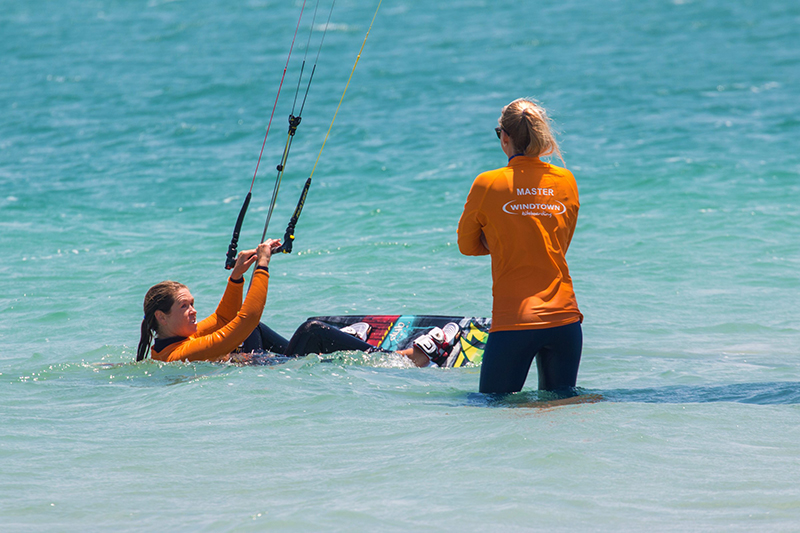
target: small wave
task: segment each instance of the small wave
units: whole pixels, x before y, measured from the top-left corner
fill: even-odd
[[[124,385],[138,387],[157,387],[173,385],[207,379],[218,375],[225,374],[235,366],[206,363],[165,363],[149,360],[143,363],[127,362],[88,362],[52,364],[27,372],[16,372],[15,383],[57,382],[90,386],[107,385]]]
[[[474,406],[504,408],[538,408],[543,409],[597,402],[682,404],[723,402],[762,405],[787,405],[800,404],[800,382],[758,382],[700,386],[670,386],[634,389],[588,390],[579,387],[564,393],[534,390],[511,394],[491,394],[471,393],[467,395],[466,401],[467,405]]]

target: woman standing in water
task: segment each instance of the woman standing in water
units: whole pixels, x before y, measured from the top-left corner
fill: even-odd
[[[532,362],[536,358],[539,390],[568,392],[575,387],[582,348],[581,314],[578,308],[565,256],[575,229],[579,207],[578,189],[572,172],[539,160],[541,156],[561,155],[544,108],[530,99],[517,99],[503,108],[496,131],[502,149],[508,158],[508,166],[480,174],[472,185],[458,227],[459,250],[466,255],[492,255],[493,297],[492,325],[483,357],[480,379],[480,393],[512,393],[522,390]]]

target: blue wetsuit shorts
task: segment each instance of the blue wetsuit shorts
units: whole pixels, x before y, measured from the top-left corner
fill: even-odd
[[[491,332],[488,337],[482,363],[479,389],[481,393],[509,393],[518,392],[522,389],[534,358],[537,364],[539,390],[564,391],[575,388],[582,349],[582,330],[580,321],[567,325],[550,328]]]

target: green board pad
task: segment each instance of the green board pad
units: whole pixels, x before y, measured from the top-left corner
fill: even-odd
[[[377,348],[390,351],[402,350],[412,346],[414,339],[428,332],[434,327],[442,327],[452,321],[461,327],[461,336],[457,346],[448,358],[445,367],[460,367],[480,364],[491,324],[491,319],[478,317],[461,317],[426,315],[343,315],[339,316],[322,316],[310,317],[309,320],[318,320],[339,328],[359,322],[366,322],[372,327],[366,341]]]

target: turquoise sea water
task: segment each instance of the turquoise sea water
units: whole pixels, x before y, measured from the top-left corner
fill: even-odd
[[[292,255],[274,258],[265,321],[286,336],[309,315],[356,313],[489,314],[491,305],[489,259],[461,257],[455,244],[457,219],[474,175],[506,163],[493,131],[501,106],[522,95],[540,99],[557,123],[566,162],[578,179],[583,209],[568,257],[584,319],[585,348],[578,382],[592,403],[555,406],[537,393],[534,369],[522,394],[495,404],[477,394],[479,369],[415,369],[395,357],[346,353],[325,362],[315,356],[272,367],[133,363],[144,291],[167,277],[190,285],[201,314],[213,311],[225,283],[224,256],[238,209],[250,183],[302,3],[264,0],[239,1],[8,0],[0,3],[0,396],[0,528],[5,531],[77,530],[296,531],[531,531],[796,531],[800,525],[800,330],[796,317],[800,301],[800,41],[800,5],[793,1],[635,1],[458,2],[384,1],[316,171]],[[337,0],[269,232],[280,236],[317,155],[377,3]],[[260,238],[313,11],[309,1],[266,148],[240,243],[252,247]],[[315,30],[321,30],[330,4],[321,1]],[[321,33],[316,31],[308,53],[312,63]]]

